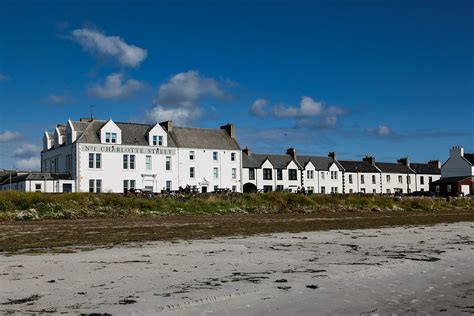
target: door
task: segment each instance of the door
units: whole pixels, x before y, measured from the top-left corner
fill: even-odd
[[[202,186],[201,191],[203,193],[207,193],[207,186]]]

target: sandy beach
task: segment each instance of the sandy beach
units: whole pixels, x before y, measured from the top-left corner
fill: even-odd
[[[39,314],[43,313],[137,315],[161,314],[166,315],[389,315],[458,315],[474,313],[474,222],[359,230],[335,230],[323,232],[283,233],[240,237],[230,237],[201,240],[131,244],[72,253],[0,256],[0,312],[4,314]]]

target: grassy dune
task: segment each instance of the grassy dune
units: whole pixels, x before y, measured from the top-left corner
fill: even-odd
[[[106,218],[119,218],[157,216],[212,214],[233,214],[300,213],[307,213],[331,211],[338,212],[357,212],[378,211],[382,212],[397,211],[415,211],[470,210],[474,209],[474,201],[470,199],[456,199],[450,202],[443,199],[419,198],[406,198],[399,200],[389,197],[370,195],[305,195],[275,192],[266,194],[218,195],[200,195],[177,197],[162,196],[150,199],[112,194],[98,194],[80,193],[58,194],[30,193],[20,192],[0,192],[0,220],[77,219]]]

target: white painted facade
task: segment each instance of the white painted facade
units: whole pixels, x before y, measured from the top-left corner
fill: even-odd
[[[450,149],[449,156],[448,160],[441,166],[441,175],[443,178],[448,177],[471,176],[474,176],[474,164],[465,158],[464,148],[459,146],[455,146]]]
[[[344,174],[344,193],[359,193],[374,194],[378,194],[382,193],[381,177],[381,173],[363,172],[349,172],[345,171]]]

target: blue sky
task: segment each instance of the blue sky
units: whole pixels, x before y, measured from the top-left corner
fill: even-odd
[[[240,144],[257,152],[279,153],[294,145],[298,153],[323,155],[336,150],[340,159],[360,159],[365,154],[374,154],[378,160],[393,161],[407,154],[414,161],[445,160],[452,145],[463,145],[467,151],[474,151],[474,4],[470,1],[442,1],[241,1],[91,1],[1,1],[0,9],[0,168],[37,168],[43,131],[67,120],[89,116],[91,104],[97,118],[119,121],[153,122],[173,119],[178,126],[217,127],[228,122],[236,123]]]

